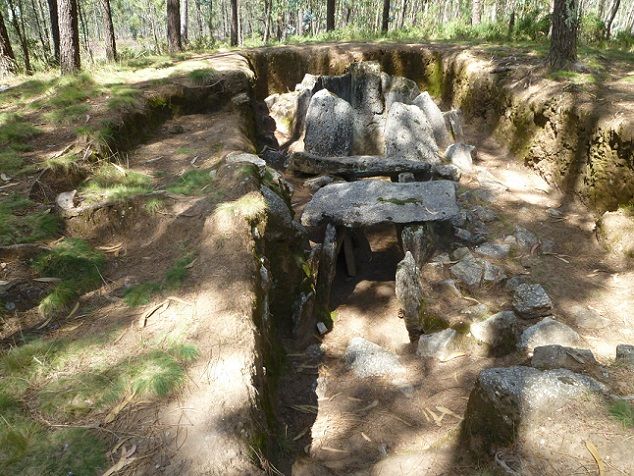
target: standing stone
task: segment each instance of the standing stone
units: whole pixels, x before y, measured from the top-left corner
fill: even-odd
[[[471,145],[460,143],[455,143],[448,147],[445,152],[445,157],[449,162],[463,171],[468,173],[473,170],[473,154],[475,147]]]
[[[382,89],[381,70],[380,63],[373,61],[368,62],[362,62],[352,63],[349,68],[349,72],[351,76],[351,97],[350,101],[353,108],[360,111],[364,111],[373,114],[382,114],[384,110],[384,106]]]
[[[554,344],[535,347],[531,361],[533,367],[545,370],[561,368],[565,368],[574,371],[581,371],[597,364],[597,363],[591,350],[574,348]]]
[[[385,128],[385,149],[387,157],[398,157],[424,161],[434,164],[441,162],[431,127],[425,115],[417,106],[398,103],[392,105],[389,111]]]
[[[330,310],[330,298],[332,283],[335,276],[337,260],[337,243],[336,228],[331,224],[327,224],[326,231],[319,258],[318,270],[315,291],[315,309],[317,321],[322,320],[326,315],[329,316]]]
[[[385,99],[385,109],[389,111],[390,107],[395,102],[411,105],[416,98],[420,94],[420,90],[415,82],[407,78],[399,76],[391,76],[385,73],[381,73],[382,83],[382,87]]]
[[[352,143],[352,110],[349,104],[328,91],[324,89],[315,94],[311,99],[306,119],[305,151],[324,156],[350,156]]]
[[[518,285],[515,289],[513,300],[513,306],[516,312],[523,318],[531,319],[546,316],[551,313],[553,305],[550,298],[542,286],[538,284],[530,284],[527,283]]]
[[[462,112],[459,110],[453,110],[443,113],[444,120],[447,127],[451,132],[453,136],[454,142],[458,143],[464,141],[464,136],[463,127],[464,121]]]
[[[413,256],[411,252],[407,251],[402,261],[398,263],[397,268],[395,282],[395,288],[401,311],[411,342],[415,342],[424,331],[423,326],[424,298],[420,278],[420,273]]]
[[[420,269],[429,259],[435,252],[439,238],[433,223],[423,223],[425,224],[408,226],[404,227],[401,233],[402,246],[404,252],[411,252],[414,258],[416,264]]]
[[[559,345],[571,347],[579,347],[583,345],[583,340],[579,334],[567,325],[557,321],[551,317],[546,317],[538,323],[524,330],[520,338],[519,348],[531,355],[535,347],[549,345]]]
[[[447,147],[451,141],[442,112],[431,97],[428,92],[424,91],[414,100],[414,104],[420,108],[425,114],[431,126],[437,145],[443,148]]]

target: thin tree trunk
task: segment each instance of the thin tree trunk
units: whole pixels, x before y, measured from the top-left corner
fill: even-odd
[[[20,25],[20,21],[18,18],[16,9],[14,4],[12,0],[8,0],[8,4],[11,12],[11,18],[13,27],[15,30],[19,40],[23,55],[23,59],[25,64],[25,71],[27,74],[31,74],[32,70],[30,62],[30,58],[27,39],[26,38],[26,33]],[[23,13],[20,8],[21,15]]]
[[[113,23],[110,4],[110,0],[100,0],[102,7],[104,16],[105,30],[105,41],[106,57],[108,61],[113,62],[117,61],[116,43]]]
[[[60,65],[62,74],[70,74],[74,73],[80,69],[80,55],[79,36],[78,13],[76,0],[58,0],[58,14],[60,42]]]
[[[170,53],[174,53],[182,51],[182,43],[180,27],[180,4],[179,0],[167,0],[167,25],[168,47]]]
[[[48,7],[51,24],[51,34],[53,42],[55,60],[59,63],[60,59],[60,33],[59,28],[58,9],[57,0],[47,0]]]
[[[1,10],[0,11],[0,77],[6,76],[10,74],[14,74],[16,71],[16,66],[15,57],[4,21]]]
[[[605,31],[605,39],[609,39],[611,35],[611,31],[613,22],[618,10],[620,6],[621,0],[614,0],[608,18],[606,22]]]
[[[239,40],[239,15],[238,0],[231,0],[231,29],[230,46],[238,46]]]
[[[197,35],[198,38],[202,38],[204,36],[203,29],[202,13],[201,8],[200,0],[195,0],[196,15],[196,19],[197,29],[198,30]]]
[[[471,24],[473,25],[477,25],[481,23],[482,5],[482,0],[472,0],[472,7]]]
[[[326,31],[333,31],[335,28],[335,13],[336,5],[335,0],[327,0],[327,4],[326,27]]]
[[[579,20],[578,17],[578,0],[555,0],[552,22],[552,36],[548,61],[552,69],[562,69],[572,66],[577,60],[577,37]]]
[[[383,33],[387,33],[389,28],[390,5],[390,0],[384,0],[383,3],[383,8],[382,23],[381,30]]]
[[[272,0],[265,0],[265,9],[264,13],[265,17],[263,36],[263,41],[265,44],[269,42],[270,36],[271,17],[272,11]]]
[[[79,20],[81,27],[81,32],[83,37],[84,47],[90,58],[92,63],[93,59],[94,60],[91,46],[88,39],[88,29],[86,20],[81,7],[81,3],[77,0],[77,9]]]
[[[180,12],[181,16],[181,41],[185,44],[189,43],[188,32],[188,24],[189,0],[183,0],[181,7],[182,7]]]
[[[43,22],[40,18],[39,11],[36,4],[36,0],[31,0],[31,5],[34,17],[36,28],[41,45],[42,45],[45,62],[48,63],[49,59],[50,48],[48,42],[45,38],[45,28],[43,28]],[[23,27],[24,30],[24,24]]]
[[[44,31],[44,35],[47,43],[47,48],[49,55],[52,54],[52,45],[51,41],[49,24],[41,1],[39,0],[35,0],[38,8],[40,17],[42,20],[42,26]]]

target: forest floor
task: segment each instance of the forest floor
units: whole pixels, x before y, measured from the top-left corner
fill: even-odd
[[[240,197],[234,183],[220,184],[208,175],[229,151],[251,150],[251,143],[238,115],[227,109],[205,114],[180,115],[161,124],[144,142],[124,155],[91,157],[97,144],[123,116],[142,110],[174,82],[194,86],[213,83],[218,75],[206,54],[193,57],[141,58],[122,67],[64,78],[48,75],[12,82],[0,97],[0,288],[20,285],[19,299],[0,303],[0,415],[0,465],[7,474],[97,474],[108,469],[148,475],[151,467],[179,475],[179,468],[170,466],[174,447],[162,440],[172,427],[177,446],[182,440],[186,405],[203,406],[192,387],[204,386],[200,379],[212,358],[204,345],[212,338],[201,313],[217,312],[219,335],[231,340],[233,316],[250,312],[248,286],[240,277],[252,273],[239,240],[209,257],[199,256],[198,245],[209,237],[207,220],[219,207]],[[407,455],[440,441],[449,442],[433,458],[440,475],[456,462],[450,445],[465,407],[467,395],[479,368],[512,362],[467,357],[429,367],[408,354],[407,334],[397,315],[393,278],[399,254],[394,232],[380,229],[371,235],[372,254],[353,280],[338,272],[333,299],[336,306],[335,330],[324,339],[318,376],[328,383],[317,413],[289,419],[288,446],[307,445],[306,421],[314,420],[310,457],[336,472],[361,468],[378,454]],[[611,260],[593,239],[593,216],[575,203],[565,204],[562,220],[552,221],[544,210],[563,204],[563,197],[516,161],[492,139],[470,131],[484,164],[510,189],[492,207],[499,217],[500,234],[518,223],[555,242],[556,255],[521,256],[507,266],[514,269],[519,259],[552,296],[559,317],[583,335],[601,360],[608,363],[616,342],[634,341],[630,316],[634,315],[634,273]],[[587,52],[590,74],[567,73],[548,78],[552,92],[574,83],[608,108],[634,103],[633,57],[615,52]],[[359,383],[346,377],[341,357],[350,338],[360,334],[403,357],[415,398],[390,385]],[[88,223],[61,219],[55,212],[55,196],[72,185],[92,203],[108,200],[125,205],[110,212],[121,217],[125,227],[111,227],[108,214]],[[539,61],[541,52],[489,44],[473,51],[504,63]],[[596,311],[605,325],[585,329],[575,309]],[[508,305],[508,297],[477,297],[494,311]],[[428,415],[440,405],[452,411],[438,424]],[[607,82],[619,86],[619,92],[603,88],[598,98],[592,89]],[[232,413],[232,408],[217,408],[214,417]],[[191,451],[203,451],[203,439]],[[229,57],[225,68],[236,68]],[[281,462],[287,472],[292,461]]]

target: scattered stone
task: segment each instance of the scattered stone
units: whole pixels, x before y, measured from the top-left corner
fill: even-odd
[[[619,344],[616,348],[616,361],[627,365],[634,366],[634,345],[623,344]]]
[[[447,253],[441,253],[432,258],[431,262],[445,264],[451,263],[451,259]]]
[[[519,331],[519,322],[517,317],[513,311],[501,311],[480,322],[471,325],[470,332],[477,340],[484,343],[501,352],[510,352],[516,348],[516,344]]]
[[[463,141],[464,137],[463,127],[464,121],[462,112],[459,110],[453,110],[443,113],[444,118],[447,128],[451,132],[453,136],[454,142],[458,143]]]
[[[446,329],[442,331],[429,334],[421,335],[418,344],[417,351],[417,355],[421,357],[434,358],[444,362],[465,354],[468,349],[468,343],[466,337],[460,334],[454,329]]]
[[[346,364],[357,377],[364,378],[383,376],[393,376],[405,373],[405,369],[400,363],[397,356],[374,343],[360,337],[354,337],[350,342],[344,354],[344,360]]]
[[[529,277],[525,276],[513,276],[506,281],[505,285],[505,289],[509,291],[513,291],[514,292],[517,287],[522,284],[533,284]]]
[[[248,163],[254,165],[258,168],[258,171],[262,174],[266,168],[267,164],[263,159],[254,154],[246,153],[230,153],[226,158],[226,163],[230,164],[243,163]]]
[[[455,143],[448,147],[445,152],[445,158],[450,161],[450,163],[467,173],[473,172],[473,159],[472,155],[475,148],[474,146],[461,143]]]
[[[485,243],[480,245],[475,248],[475,252],[481,255],[497,259],[502,259],[507,258],[510,252],[510,245],[507,244]]]
[[[597,237],[601,244],[617,257],[628,260],[634,258],[634,214],[626,210],[623,209],[612,212],[608,212],[604,213],[598,222],[596,227]]]
[[[567,325],[557,321],[551,317],[546,317],[538,323],[526,329],[521,335],[519,345],[520,349],[531,355],[535,347],[554,344],[571,347],[578,347],[583,346],[583,340],[579,334]]]
[[[465,247],[459,247],[452,252],[452,258],[455,260],[460,260],[468,256],[472,256],[470,251],[469,248]]]
[[[474,320],[478,320],[483,318],[489,314],[489,308],[484,304],[480,303],[468,307],[461,310],[460,313],[466,315],[469,319]]]
[[[491,210],[485,207],[478,205],[471,210],[471,213],[479,220],[485,223],[489,223],[497,220],[498,216]]]
[[[398,173],[398,182],[401,183],[407,183],[414,182],[417,180],[416,179],[413,173],[409,172]]]
[[[404,320],[411,341],[415,342],[424,331],[422,317],[423,313],[424,299],[421,283],[419,269],[411,252],[407,251],[403,260],[398,263],[395,280],[395,289],[401,312],[401,316]]]
[[[574,348],[554,344],[552,345],[538,346],[534,348],[531,364],[533,367],[545,370],[564,368],[577,372],[586,369],[590,366],[598,365],[591,350]]]
[[[553,306],[550,298],[542,286],[538,284],[520,284],[514,289],[513,306],[514,310],[523,318],[530,319],[546,316],[550,314]]]
[[[467,230],[463,228],[458,227],[454,227],[454,234],[455,238],[461,241],[469,244],[474,243],[474,238],[470,231]]]
[[[349,103],[331,93],[324,88],[312,96],[308,109],[306,118],[305,151],[324,156],[346,156],[351,154],[353,129],[352,120],[352,109]]]
[[[304,182],[304,187],[308,187],[311,192],[315,192],[321,188],[333,182],[335,180],[330,176],[326,175],[324,176],[320,176],[309,179]]]
[[[266,162],[267,165],[275,169],[282,169],[286,167],[287,155],[282,151],[278,150],[265,146],[263,151],[261,155],[262,159]]]
[[[467,213],[463,208],[459,209],[459,213],[454,216],[450,221],[451,224],[455,227],[464,228],[467,224]]]
[[[530,250],[539,245],[539,238],[533,233],[525,228],[518,225],[515,227],[515,231],[514,235],[518,246],[525,249]]]
[[[446,147],[450,142],[450,138],[442,112],[431,97],[428,92],[424,91],[412,102],[423,111],[431,127],[437,144],[441,147]]]
[[[440,163],[440,158],[431,127],[425,115],[417,106],[398,103],[392,105],[388,114],[385,126],[385,152],[387,157],[393,157],[424,161],[433,164]]]
[[[433,176],[436,178],[451,180],[456,182],[460,181],[462,174],[461,170],[453,164],[435,164],[432,170]]]
[[[315,86],[319,78],[319,76],[307,73],[302,80],[301,83],[296,84],[295,89],[297,91],[306,90],[312,90]]]
[[[353,227],[384,223],[395,223],[406,224],[448,220],[458,213],[453,183],[448,181],[439,181],[404,183],[394,183],[381,180],[366,180],[353,182],[330,184],[317,191],[310,202],[306,206],[302,215],[302,223],[306,226],[317,226],[329,222],[340,225]]]
[[[507,277],[503,269],[496,265],[484,260],[484,266],[483,279],[482,277],[484,283],[493,284],[497,284],[501,282],[507,278]]]
[[[549,239],[543,239],[541,243],[541,252],[546,254],[547,253],[554,253],[555,246],[555,242],[553,240]]]
[[[475,258],[470,253],[464,257],[457,263],[450,268],[450,272],[453,277],[459,280],[471,289],[476,288],[480,285],[483,276],[484,268],[482,261]]]
[[[63,192],[57,195],[56,199],[56,203],[58,207],[62,210],[72,210],[75,206],[74,201],[77,193],[77,189],[69,192]]]
[[[567,310],[569,315],[577,326],[589,329],[598,330],[604,328],[610,324],[609,320],[607,319],[595,310],[581,305],[573,305]]]
[[[554,414],[571,401],[578,400],[589,394],[600,395],[605,391],[605,387],[592,378],[574,373],[566,369],[542,371],[529,367],[516,366],[507,368],[494,368],[481,371],[469,399],[464,423],[466,434],[477,438],[474,443],[484,444],[483,450],[487,450],[494,444],[511,445],[519,435],[518,429],[529,427],[536,419]]]

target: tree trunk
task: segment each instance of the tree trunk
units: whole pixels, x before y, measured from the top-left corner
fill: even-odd
[[[111,11],[110,4],[110,0],[101,0],[104,15],[105,31],[105,44],[106,54],[107,60],[112,62],[117,61],[116,43]]]
[[[327,5],[326,28],[327,31],[333,31],[335,28],[335,11],[336,7],[335,0],[327,0]]]
[[[50,46],[48,42],[45,38],[45,29],[42,27],[43,21],[40,17],[38,8],[36,4],[36,0],[31,0],[31,5],[34,16],[35,23],[39,39],[43,49],[44,58],[46,63],[49,63]],[[23,27],[24,30],[24,24]]]
[[[577,37],[579,20],[578,19],[578,0],[555,0],[552,22],[552,36],[548,61],[552,69],[564,69],[573,65],[577,60]]]
[[[605,39],[609,39],[611,35],[611,30],[613,22],[619,8],[621,1],[622,0],[614,0],[608,18],[606,22],[605,31]]]
[[[263,41],[265,44],[269,41],[270,37],[271,22],[272,6],[272,0],[265,0],[265,11],[264,13],[265,17],[264,22]]]
[[[481,23],[482,4],[482,0],[472,0],[472,7],[471,24],[473,25],[477,25]]]
[[[0,77],[16,73],[16,63],[14,54],[2,15],[2,11],[0,9]]]
[[[183,0],[182,7],[180,12],[181,16],[181,39],[184,44],[187,44],[189,40],[188,35],[188,22],[189,0]]]
[[[8,3],[11,13],[12,20],[12,24],[15,30],[18,37],[24,58],[25,67],[25,71],[27,74],[31,74],[32,70],[30,62],[30,58],[26,33],[23,28],[21,28],[14,2],[10,0],[6,3]],[[20,8],[20,13],[23,14],[23,12]]]
[[[168,47],[170,53],[174,53],[182,51],[182,44],[180,26],[180,4],[179,0],[167,0],[167,25]]]
[[[47,0],[49,12],[51,23],[51,33],[53,41],[54,53],[55,59],[59,64],[60,58],[60,36],[58,14],[58,9],[57,0]]]
[[[202,38],[204,36],[202,14],[200,0],[195,0],[196,15],[196,19],[197,29],[198,30],[197,35],[198,38]]]
[[[77,10],[80,26],[81,24],[81,33],[83,37],[84,47],[90,58],[92,63],[94,59],[91,46],[88,40],[88,29],[86,20],[82,8],[81,3],[77,0]]]
[[[58,12],[60,43],[60,65],[62,74],[70,74],[74,73],[80,69],[80,56],[78,14],[76,0],[58,0]]]
[[[383,33],[387,33],[389,27],[390,5],[390,0],[384,0],[383,2],[383,6],[382,25],[381,30]]]
[[[231,0],[231,29],[230,46],[238,46],[239,40],[239,15],[238,0]]]

